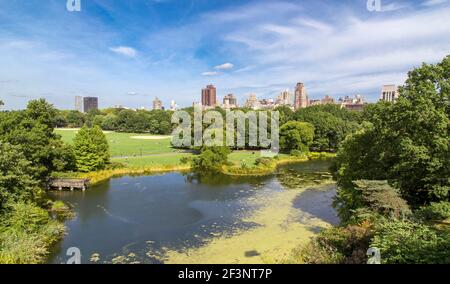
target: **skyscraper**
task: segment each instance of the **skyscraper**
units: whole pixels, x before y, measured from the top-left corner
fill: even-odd
[[[84,112],[87,113],[91,111],[92,110],[98,110],[98,98],[96,97],[84,97],[83,100]]]
[[[170,110],[175,111],[179,108],[178,107],[175,101],[173,100],[171,100],[170,106]]]
[[[207,85],[206,88],[202,89],[201,98],[201,102],[203,107],[204,106],[215,107],[217,103],[216,96],[216,88],[212,85]]]
[[[83,97],[81,96],[75,96],[75,110],[80,111],[78,112],[83,112]]]
[[[237,102],[236,98],[233,94],[229,94],[223,98],[223,107],[226,108],[236,108],[237,106]]]
[[[398,95],[399,95],[397,86],[395,85],[383,85],[382,88],[380,98],[381,101],[394,102],[398,99]]]
[[[308,107],[307,106],[309,105],[309,101],[307,92],[305,87],[303,83],[297,83],[295,91],[295,100],[294,105],[295,109]]]
[[[163,109],[162,102],[158,97],[154,97],[156,98],[153,101],[153,110],[159,110]]]
[[[286,91],[281,92],[280,97],[280,99],[282,99],[284,105],[291,105],[291,95],[289,91],[289,89],[284,90]]]

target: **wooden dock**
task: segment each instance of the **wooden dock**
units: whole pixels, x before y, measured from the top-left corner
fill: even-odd
[[[58,189],[56,190],[70,189],[72,192],[74,189],[78,189],[84,191],[88,188],[89,183],[89,179],[84,179],[64,178],[55,178],[50,180],[48,185],[50,190],[51,189]]]

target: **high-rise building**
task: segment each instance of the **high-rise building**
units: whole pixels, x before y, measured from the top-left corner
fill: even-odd
[[[75,110],[80,111],[78,112],[83,112],[83,97],[81,96],[75,96]]]
[[[383,85],[382,88],[380,98],[381,101],[394,102],[397,100],[399,95],[397,86],[395,85]]]
[[[257,99],[256,95],[255,94],[251,94],[247,100],[246,99],[245,107],[254,109],[258,109],[260,107],[260,103]]]
[[[83,98],[83,102],[84,112],[86,113],[90,112],[92,110],[98,110],[98,98],[96,97],[85,97]]]
[[[307,92],[305,87],[303,83],[297,83],[297,85],[295,91],[295,100],[294,105],[295,109],[304,108],[305,108],[309,105],[309,101]]]
[[[321,100],[321,104],[334,104],[334,99],[328,95],[327,95]]]
[[[292,104],[291,99],[291,92],[290,94],[289,89],[285,89],[287,90],[282,91],[279,96],[277,100],[278,103],[284,105],[290,105]]]
[[[206,88],[202,89],[201,98],[201,100],[202,106],[215,107],[217,103],[216,96],[216,88],[212,85],[207,85]]]
[[[158,100],[158,97],[154,97],[156,98],[153,101],[153,110],[162,110],[163,108],[162,102],[159,98]]]
[[[236,108],[237,106],[237,102],[236,97],[232,94],[227,94],[223,99],[223,107],[226,108]]]
[[[171,100],[170,106],[170,110],[175,111],[179,108],[178,107],[175,101],[173,100]]]

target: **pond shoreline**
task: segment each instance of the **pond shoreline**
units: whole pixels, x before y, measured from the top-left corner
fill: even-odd
[[[81,178],[90,180],[90,185],[95,185],[110,179],[127,175],[136,176],[141,176],[158,173],[177,172],[187,172],[193,169],[190,164],[184,164],[186,165],[179,164],[177,165],[151,166],[138,168],[136,167],[131,167],[103,170],[86,173],[58,173],[53,177],[70,178]],[[274,174],[279,167],[285,165],[305,162],[313,160],[330,159],[334,158],[336,154],[332,154],[324,152],[311,152],[308,156],[300,157],[290,156],[282,158],[274,159],[269,166],[256,166],[243,169],[236,166],[223,166],[220,172],[226,175],[237,176],[264,176]]]

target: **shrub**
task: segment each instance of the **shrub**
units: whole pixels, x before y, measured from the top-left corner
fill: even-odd
[[[429,220],[433,220],[437,221],[440,220],[444,220],[450,218],[450,202],[442,201],[443,202],[435,203],[431,203],[431,205],[424,207],[421,208],[415,212],[415,216],[419,218],[420,219]]]
[[[375,247],[381,250],[381,263],[404,264],[435,264],[437,263],[446,264],[450,263],[450,236],[448,232],[435,230],[425,225],[416,223],[410,221],[393,219],[384,221],[378,223],[375,229],[375,235],[371,243],[371,247]]]
[[[255,164],[258,166],[269,167],[272,165],[273,161],[273,159],[269,157],[260,157],[255,160]]]
[[[62,236],[64,229],[63,224],[51,219],[47,211],[30,203],[19,202],[17,203],[8,203],[7,210],[0,224],[0,263],[42,263],[48,254],[48,247]]]
[[[357,226],[353,225],[345,227],[336,227],[324,230],[317,235],[301,252],[301,257],[304,262],[314,264],[354,264],[365,263],[367,260],[366,254],[372,234],[371,228],[369,223],[363,223]]]

